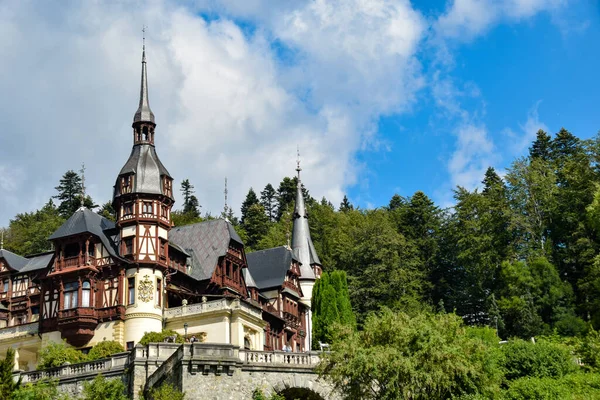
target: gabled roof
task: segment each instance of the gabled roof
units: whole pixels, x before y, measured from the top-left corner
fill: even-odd
[[[9,265],[9,267],[19,273],[23,273],[38,270],[44,269],[48,267],[54,255],[54,252],[48,252],[36,255],[26,258],[15,254],[7,250],[3,249],[0,252],[0,258],[4,258]]]
[[[280,247],[258,251],[247,254],[247,258],[248,268],[259,290],[262,290],[274,287],[278,287],[283,284],[286,275],[291,266],[294,259],[292,251],[285,245]]]
[[[250,272],[249,268],[243,268],[242,272],[243,274],[244,280],[247,288],[253,288],[251,287],[257,288],[257,286]]]
[[[84,207],[81,207],[60,227],[49,237],[49,240],[54,240],[71,236],[83,233],[90,233],[98,237],[111,256],[120,258],[114,244],[105,231],[109,231],[115,229],[115,223]]]
[[[27,272],[45,269],[49,266],[54,256],[54,252],[48,252],[33,256],[28,259],[28,264],[19,272]]]
[[[174,227],[169,233],[169,241],[185,250],[191,257],[191,269],[188,274],[196,280],[203,280],[210,279],[213,274],[219,258],[226,255],[231,241],[243,245],[243,242],[233,227],[229,222],[222,219],[217,219],[179,227]]]
[[[20,271],[29,261],[25,258],[9,251],[5,249],[0,249],[0,258],[4,258],[10,268],[16,271]]]

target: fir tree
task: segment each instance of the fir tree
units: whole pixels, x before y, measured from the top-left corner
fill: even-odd
[[[193,219],[200,217],[200,209],[201,207],[197,198],[194,194],[194,186],[190,183],[189,179],[184,179],[181,184],[181,191],[183,195],[184,199],[183,206],[183,212],[188,218]]]
[[[265,212],[268,217],[270,222],[274,222],[276,218],[277,214],[277,205],[276,192],[272,185],[269,182],[261,193],[261,199],[260,201],[264,208]]]
[[[397,194],[394,194],[389,203],[388,208],[391,211],[393,211],[400,208],[404,205],[405,202],[403,198]]]
[[[346,195],[344,195],[344,197],[339,207],[339,211],[342,212],[346,212],[350,211],[354,209],[353,205],[352,205]]]
[[[247,234],[247,238],[246,245],[250,248],[254,248],[258,243],[267,233],[269,229],[269,221],[264,211],[264,209],[260,203],[254,203],[247,209],[243,225],[244,229]]]
[[[533,143],[529,150],[530,157],[531,159],[538,158],[546,161],[550,159],[552,149],[551,148],[551,136],[544,131],[540,129],[536,134],[536,139]]]
[[[81,206],[83,190],[82,179],[77,173],[72,170],[68,170],[60,180],[59,184],[60,185],[54,188],[58,191],[58,195],[52,196],[60,201],[58,208],[60,215],[64,218],[68,218]],[[92,200],[88,195],[84,200],[84,206],[91,209],[95,207]]]
[[[253,205],[260,204],[260,203],[256,194],[252,187],[250,188],[246,196],[246,197],[241,206],[241,221],[240,221],[242,225],[245,225],[245,221],[249,210]]]

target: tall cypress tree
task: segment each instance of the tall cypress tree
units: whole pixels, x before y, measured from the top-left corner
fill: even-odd
[[[9,347],[4,360],[0,360],[0,400],[8,400],[12,398],[12,394],[18,387],[20,383],[20,378],[18,382],[14,382],[12,374],[14,369],[15,363],[15,350]]]
[[[339,323],[354,328],[356,327],[356,319],[353,313],[347,285],[347,276],[345,271],[336,271],[331,272],[331,286],[333,286],[336,292],[336,302],[339,315]]]

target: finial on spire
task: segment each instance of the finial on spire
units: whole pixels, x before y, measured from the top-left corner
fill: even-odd
[[[1,233],[0,242],[0,250],[3,250],[4,248],[4,229],[0,229],[0,235]]]
[[[143,47],[142,62],[146,62],[145,55],[145,34],[147,27],[146,25],[143,25],[142,31],[143,33]]]
[[[300,179],[300,171],[302,170],[300,166],[300,155],[299,146],[297,146],[297,166],[296,170],[298,173],[298,179]]]
[[[80,206],[83,207],[84,207],[85,197],[85,165],[83,162],[80,170],[82,183],[81,186],[81,199]]]
[[[229,212],[228,199],[228,192],[227,177],[225,177],[224,196],[224,205],[223,218],[227,221],[229,222],[228,216]]]
[[[147,72],[146,64],[145,45],[145,33],[147,28],[148,27],[144,25],[142,29],[143,35],[142,69],[141,80],[140,95],[139,106],[134,116],[134,123],[139,122],[148,122],[155,123],[154,115],[150,108],[149,104],[148,95]]]

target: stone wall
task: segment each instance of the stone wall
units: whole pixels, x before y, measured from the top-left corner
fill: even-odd
[[[317,353],[293,353],[244,350],[232,345],[196,343],[190,344],[154,343],[146,346],[138,345],[130,353],[121,353],[106,359],[32,372],[21,372],[14,375],[15,380],[21,378],[24,383],[35,382],[44,379],[58,379],[60,390],[75,395],[80,394],[85,381],[91,380],[100,373],[111,379],[122,379],[128,388],[130,398],[138,399],[141,392],[146,392],[166,382],[187,393],[186,399],[229,400],[251,400],[254,389],[261,389],[267,395],[289,387],[309,389],[319,394],[325,399],[337,400],[341,398],[327,381],[320,379],[314,370],[320,360]]]

